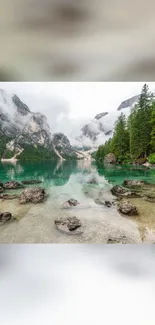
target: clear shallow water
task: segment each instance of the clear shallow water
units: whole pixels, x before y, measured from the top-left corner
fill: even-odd
[[[37,185],[45,188],[48,194],[48,199],[43,203],[38,205],[28,204],[20,206],[18,200],[6,201],[0,201],[0,212],[9,211],[21,222],[1,226],[0,233],[0,242],[75,242],[98,243],[106,242],[106,237],[109,233],[115,235],[118,233],[126,233],[131,237],[138,238],[137,226],[132,219],[121,217],[118,213],[116,207],[106,208],[100,205],[96,204],[96,200],[102,192],[101,199],[106,200],[112,200],[113,198],[110,192],[111,185],[122,184],[123,180],[127,178],[136,179],[142,179],[155,183],[155,170],[134,169],[129,166],[121,168],[110,166],[99,166],[95,162],[81,161],[71,162],[65,161],[62,163],[55,161],[43,163],[15,163],[17,164],[6,163],[0,164],[0,180],[4,182],[10,180],[15,180],[20,181],[28,179],[42,180],[41,184]],[[62,217],[72,215],[79,217],[83,222],[87,224],[84,236],[79,237],[63,235],[56,230],[54,224],[54,219],[58,217]],[[61,204],[72,197],[80,201],[80,205],[70,210],[61,210]],[[98,185],[87,184],[87,182],[94,175],[98,180]],[[10,191],[19,193],[21,190]]]

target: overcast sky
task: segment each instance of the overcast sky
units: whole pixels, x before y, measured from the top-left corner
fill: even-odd
[[[86,117],[92,118],[99,112],[115,110],[118,106],[123,100],[140,93],[142,87],[144,83],[142,82],[125,83],[109,82],[38,82],[14,82],[6,83],[0,82],[0,88],[4,89],[17,94],[28,105],[32,111],[36,111],[40,110],[41,112],[48,111],[49,115],[52,119],[53,107],[53,101],[58,101],[59,105],[62,105],[62,111],[66,106],[66,110],[72,118]],[[148,83],[151,89],[155,89],[155,83]]]
[[[8,83],[0,82],[0,88],[12,93],[16,93],[20,98],[23,101],[28,105],[31,111],[39,111],[46,115],[49,123],[53,132],[63,132],[67,135],[78,132],[80,126],[87,122],[97,114],[106,111],[115,111],[122,101],[140,93],[142,87],[145,82],[134,82],[132,83],[126,82],[76,82],[12,82]],[[155,90],[155,83],[148,83],[151,90]]]

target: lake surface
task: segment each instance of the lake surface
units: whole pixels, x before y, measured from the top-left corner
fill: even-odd
[[[112,184],[122,184],[124,179],[139,179],[146,180],[149,182],[155,183],[155,169],[147,169],[139,167],[125,166],[120,167],[120,166],[109,165],[105,166],[100,164],[99,166],[94,162],[80,160],[78,161],[64,161],[63,163],[56,161],[49,162],[23,163],[22,164],[18,162],[14,164],[10,163],[0,163],[0,180],[4,181],[12,180],[14,179],[19,181],[29,179],[35,179],[42,180],[45,187],[56,186],[62,187],[66,186],[68,182],[70,182],[72,177],[75,177],[77,183],[79,183],[79,179],[83,174],[84,178],[88,175],[95,174],[103,178],[103,181],[108,182]]]
[[[39,186],[44,187],[48,195],[48,199],[43,203],[35,205],[31,204],[19,205],[18,200],[6,201],[0,201],[0,212],[9,211],[15,216],[19,222],[11,223],[0,227],[0,242],[60,242],[68,243],[73,242],[99,243],[106,242],[108,234],[116,235],[123,232],[127,233],[132,243],[132,238],[138,242],[139,240],[139,230],[144,227],[143,234],[147,229],[145,205],[148,213],[148,203],[143,205],[142,217],[136,222],[131,218],[124,218],[118,214],[116,207],[106,208],[95,202],[101,192],[103,200],[113,200],[110,190],[113,185],[122,184],[124,179],[137,179],[146,180],[155,184],[155,170],[147,170],[143,168],[134,168],[130,166],[108,166],[98,165],[94,162],[80,160],[78,161],[64,161],[62,164],[60,161],[28,163],[0,163],[0,180],[4,182],[11,180],[15,180],[19,181],[31,179],[41,180],[43,182]],[[54,219],[58,217],[68,216],[73,215],[81,218],[85,227],[84,235],[80,236],[70,236],[59,233],[55,228],[54,223]],[[68,211],[61,209],[61,204],[71,197],[79,201],[80,205]],[[154,231],[154,204],[151,203],[152,214],[149,220],[149,230]],[[98,185],[88,184],[89,179],[94,175],[98,181]],[[21,190],[11,190],[11,194],[21,192]],[[141,201],[136,201],[141,210]]]

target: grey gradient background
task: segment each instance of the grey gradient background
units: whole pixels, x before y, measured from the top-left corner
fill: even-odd
[[[37,324],[52,325],[72,325],[87,324],[92,325],[96,324],[143,325],[153,325],[155,322],[154,303],[155,299],[155,250],[154,245],[0,245],[0,324],[17,325]]]
[[[0,43],[1,47],[0,64],[0,81],[7,81],[98,81],[154,81],[155,69],[155,35],[154,31],[155,27],[155,21],[154,17],[155,7],[155,0],[149,0],[145,1],[139,0],[71,0],[0,0]]]

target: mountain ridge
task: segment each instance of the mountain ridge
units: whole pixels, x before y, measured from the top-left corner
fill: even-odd
[[[46,116],[38,112],[32,112],[29,108],[17,95],[13,94],[12,95],[8,94],[4,90],[0,89],[0,135],[1,139],[0,144],[0,156],[2,160],[12,159],[19,154],[19,158],[27,158],[33,158],[35,151],[35,159],[44,158],[60,158],[59,149],[66,159],[72,159],[77,157],[69,141],[66,136],[61,133],[59,133],[52,135]],[[59,141],[56,141],[56,137],[59,137]],[[39,152],[43,154],[39,158]],[[30,157],[29,156],[29,150],[31,153]]]
[[[32,112],[28,106],[15,94],[9,94],[1,88],[0,91],[0,138],[1,136],[0,145],[0,158],[5,159],[9,159],[15,155],[22,159],[29,157],[29,160],[35,151],[35,159],[41,155],[42,160],[45,156],[48,159],[54,158],[63,159],[78,159],[81,154],[81,148],[85,149],[86,148],[95,148],[99,145],[102,144],[112,135],[115,121],[122,111],[128,116],[131,107],[136,104],[136,103],[140,95],[133,96],[123,101],[122,102],[115,111],[111,112],[105,111],[99,113],[79,130],[79,136],[76,137],[77,145],[72,146],[71,138],[70,141],[65,134],[58,132],[53,134],[49,126],[48,121],[46,116],[39,112]],[[29,150],[32,154],[29,156]]]

